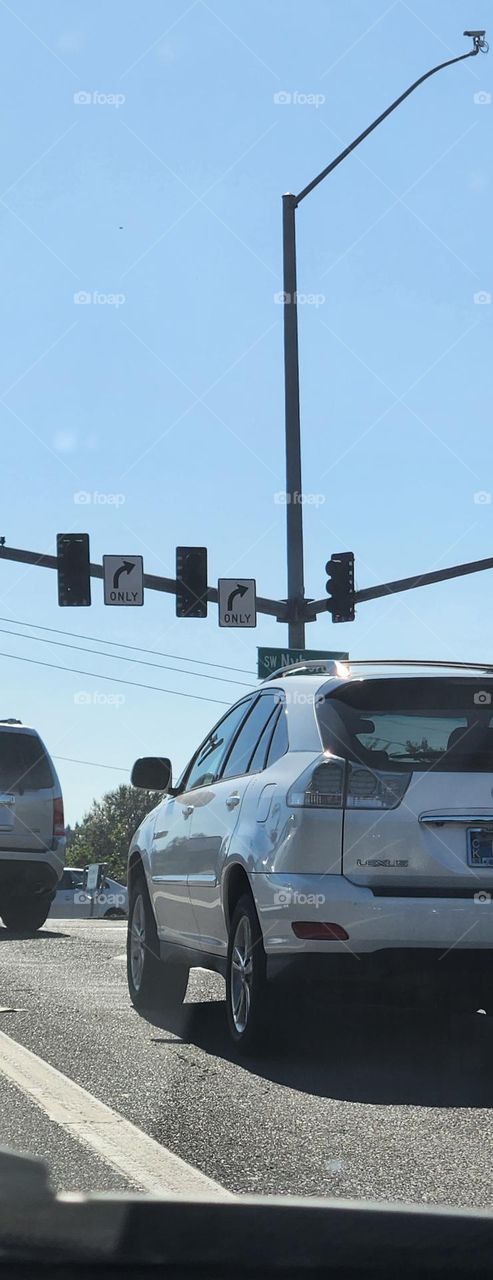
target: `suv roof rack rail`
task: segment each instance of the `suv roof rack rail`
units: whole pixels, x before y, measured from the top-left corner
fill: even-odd
[[[301,662],[288,664],[277,669],[264,678],[264,683],[282,676],[290,676],[298,674],[325,674],[347,678],[349,671],[349,665],[342,660],[328,659],[312,659]]]
[[[275,670],[263,679],[263,683],[282,677],[303,674],[322,674],[347,679],[354,668],[387,667],[400,667],[405,668],[468,671],[493,675],[493,663],[458,662],[441,660],[387,658],[385,659],[360,659],[354,660],[312,659],[286,665]]]
[[[22,721],[19,719],[11,717],[9,718],[4,717],[0,717],[0,724],[22,724]]]
[[[350,664],[351,668],[356,667],[385,666],[392,666],[422,668],[451,669],[468,671],[476,671],[484,673],[493,673],[493,663],[458,662],[441,660],[425,660],[396,658],[396,659],[365,659],[351,660]]]

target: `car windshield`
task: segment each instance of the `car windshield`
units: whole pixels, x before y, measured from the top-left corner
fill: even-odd
[[[83,1214],[77,1240],[95,1266],[114,1234],[94,1231],[84,1195],[138,1196],[162,1197],[186,1247],[208,1246],[193,1268],[209,1280],[250,1271],[246,1257],[216,1266],[213,1222],[196,1201],[256,1197],[281,1198],[293,1232],[298,1218],[290,1198],[485,1210],[493,1215],[493,176],[493,59],[485,32],[463,29],[491,14],[486,0],[0,0],[1,183],[0,188],[0,1261],[13,1223],[42,1252],[45,1217],[32,1168],[27,1184],[4,1171],[3,1148],[46,1162],[64,1226]],[[263,1280],[266,1236],[253,1211],[246,1233]],[[323,1266],[337,1272],[339,1234],[327,1224]],[[297,1248],[278,1253],[297,1280],[307,1238],[300,1229]],[[128,1271],[137,1234],[117,1228]],[[442,1263],[455,1265],[444,1219]],[[182,1219],[173,1198],[195,1202]],[[170,1244],[169,1280],[179,1257]]]
[[[325,747],[362,763],[382,768],[461,772],[472,771],[493,772],[493,744],[492,687],[489,681],[480,686],[470,682],[462,684],[444,679],[398,679],[355,682],[334,696],[327,696],[317,706],[317,715]]]

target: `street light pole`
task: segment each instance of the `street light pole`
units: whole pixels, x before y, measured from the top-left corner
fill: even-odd
[[[440,63],[422,75],[411,85],[297,195],[283,194],[283,277],[285,424],[286,474],[287,587],[288,643],[291,648],[305,648],[305,623],[309,615],[304,593],[303,517],[302,502],[298,327],[297,312],[296,230],[295,219],[296,209],[303,199],[317,186],[411,94],[424,82],[441,70],[487,50],[484,31],[466,31],[465,35],[473,38],[473,48],[466,53]]]
[[[304,597],[303,533],[301,458],[299,373],[295,223],[296,196],[286,193],[283,197],[283,269],[285,414],[286,450],[286,509],[287,531],[287,586],[289,606],[289,647],[305,648]]]

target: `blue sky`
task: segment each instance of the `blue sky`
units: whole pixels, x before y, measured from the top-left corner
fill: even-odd
[[[208,545],[210,582],[238,574],[256,577],[260,594],[285,595],[285,537],[283,419],[281,275],[281,192],[299,189],[421,72],[465,48],[464,26],[488,26],[485,0],[470,8],[453,1],[253,0],[246,6],[220,0],[147,0],[144,6],[83,0],[1,0],[2,167],[0,256],[3,320],[0,353],[0,415],[2,434],[2,529],[9,544],[54,553],[57,531],[89,531],[93,561],[104,553],[143,554],[146,571],[173,576],[176,543]],[[298,212],[299,292],[311,300],[300,306],[301,379],[307,594],[324,594],[326,560],[333,550],[354,550],[358,586],[493,554],[491,346],[493,307],[486,299],[493,290],[491,215],[492,60],[480,56],[441,73],[420,89],[305,202]],[[256,645],[286,642],[285,628],[261,616],[256,632],[221,632],[213,606],[206,621],[176,621],[173,598],[147,593],[144,609],[115,611],[103,606],[101,584],[94,583],[91,610],[59,610],[52,571],[0,564],[0,627],[24,636],[1,635],[2,713],[36,724],[53,754],[95,764],[58,762],[70,822],[81,816],[93,797],[126,778],[131,761],[141,753],[170,754],[178,770],[216,717],[244,688],[221,678],[255,684]],[[356,623],[334,628],[327,616],[308,628],[309,646],[348,649],[353,656],[422,656],[462,660],[491,658],[491,574],[486,574],[358,607]],[[102,639],[179,656],[146,658],[172,671],[129,662],[146,654],[105,648]],[[85,643],[38,627],[62,628],[85,638],[91,654],[40,642]],[[16,660],[14,655],[95,674],[78,674]],[[113,682],[117,679],[158,686],[163,692]]]

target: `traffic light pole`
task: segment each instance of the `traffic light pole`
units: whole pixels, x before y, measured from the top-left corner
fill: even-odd
[[[288,590],[287,613],[290,648],[305,648],[305,622],[313,618],[313,606],[304,596],[304,571],[299,370],[297,303],[296,235],[295,220],[296,209],[303,199],[331,173],[352,152],[409,96],[424,82],[441,70],[476,55],[487,48],[484,31],[463,33],[473,39],[473,48],[465,54],[444,61],[422,75],[410,86],[297,195],[289,193],[283,196],[284,379],[285,401],[286,500],[287,570],[287,586]]]

